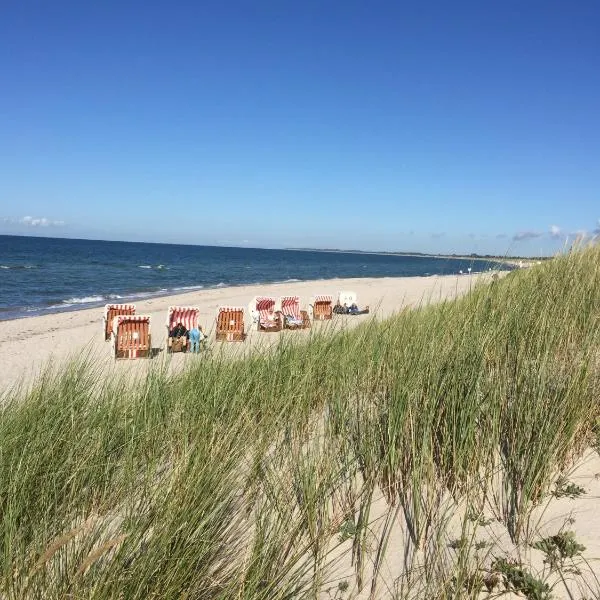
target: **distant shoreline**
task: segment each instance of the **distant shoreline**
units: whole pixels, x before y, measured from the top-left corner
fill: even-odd
[[[503,263],[515,266],[529,266],[543,260],[548,260],[553,257],[525,257],[515,256],[505,257],[494,255],[483,255],[475,254],[471,255],[445,254],[437,254],[413,252],[370,251],[336,249],[304,248],[286,247],[284,250],[307,252],[340,253],[343,254],[360,254],[390,256],[399,256],[425,258],[467,260],[486,261]]]

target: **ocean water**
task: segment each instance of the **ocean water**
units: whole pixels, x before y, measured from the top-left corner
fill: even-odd
[[[0,236],[0,320],[103,305],[108,302],[125,301],[166,294],[218,287],[277,282],[290,282],[290,294],[296,281],[338,278],[416,276],[465,272],[479,272],[495,266],[486,261],[406,256],[287,250],[277,250],[143,243],[98,241],[14,236]]]

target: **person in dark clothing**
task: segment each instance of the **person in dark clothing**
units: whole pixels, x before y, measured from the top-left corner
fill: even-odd
[[[187,330],[183,324],[179,322],[171,331],[170,333],[170,337],[175,338],[185,337],[187,338],[188,331]]]

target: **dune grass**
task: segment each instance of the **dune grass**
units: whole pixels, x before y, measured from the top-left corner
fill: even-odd
[[[549,493],[554,480],[596,441],[600,412],[600,248],[592,245],[475,289],[459,300],[426,306],[331,335],[313,333],[308,343],[295,343],[286,335],[275,352],[229,360],[217,354],[174,376],[158,363],[148,376],[136,382],[109,381],[85,359],[58,372],[47,371],[30,392],[7,397],[0,421],[0,597],[5,598],[150,598],[262,599],[368,597],[475,597],[495,582],[475,575],[492,560],[485,552],[474,552],[475,532],[483,514],[500,519],[514,545],[532,542],[531,512]],[[396,527],[403,532],[402,554],[393,557],[398,570],[391,581],[384,573]],[[444,536],[456,526],[462,539],[449,550]]]

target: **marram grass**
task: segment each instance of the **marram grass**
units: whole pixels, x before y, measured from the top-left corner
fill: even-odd
[[[0,420],[0,598],[113,598],[276,599],[341,597],[349,582],[331,592],[336,568],[346,560],[354,572],[347,596],[360,590],[364,597],[479,597],[469,572],[471,559],[462,548],[450,562],[440,543],[452,515],[448,507],[464,505],[499,517],[515,545],[530,539],[530,512],[544,498],[556,476],[596,440],[600,383],[600,248],[593,246],[559,256],[531,269],[512,273],[489,285],[477,286],[462,299],[403,312],[382,322],[371,321],[352,330],[313,334],[305,345],[284,338],[275,352],[227,361],[215,355],[174,377],[158,366],[141,382],[108,381],[85,360],[41,377],[32,391],[7,398]],[[406,531],[405,553],[393,559],[404,564],[400,580],[383,588],[379,577],[396,523]],[[383,496],[388,507],[385,518],[373,524],[373,498]],[[421,565],[413,570],[412,560],[419,555]]]

